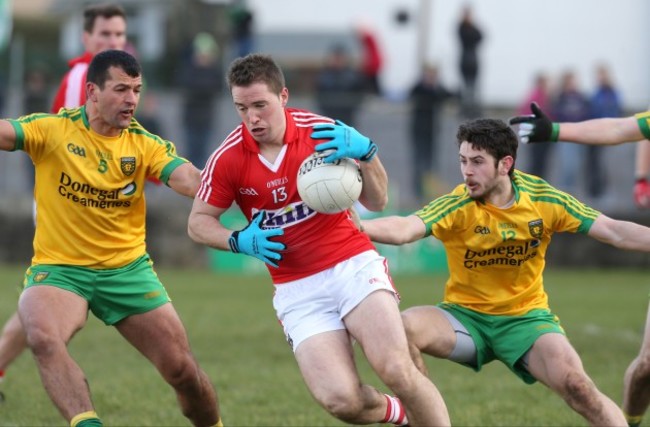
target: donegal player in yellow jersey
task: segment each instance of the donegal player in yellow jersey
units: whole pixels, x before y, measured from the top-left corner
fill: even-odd
[[[542,179],[514,170],[518,143],[516,134],[501,120],[479,119],[461,124],[457,136],[461,171],[465,181],[453,191],[435,200],[420,210],[408,216],[393,216],[361,221],[361,227],[374,241],[392,244],[406,244],[432,235],[442,241],[447,252],[450,274],[445,289],[444,301],[436,306],[415,306],[402,313],[413,355],[422,371],[426,371],[420,352],[461,363],[478,371],[485,364],[499,359],[526,383],[542,382],[562,397],[570,407],[581,415],[592,425],[623,426],[626,419],[615,403],[599,391],[584,370],[579,356],[566,337],[558,319],[550,310],[543,282],[546,251],[554,232],[579,232],[623,249],[650,251],[650,229],[634,223],[614,220],[586,206],[570,195],[554,188]]]
[[[633,194],[635,204],[641,208],[650,208],[650,184],[648,180],[650,168],[650,111],[641,112],[631,116],[620,118],[601,118],[572,123],[553,123],[537,104],[531,103],[532,115],[513,117],[509,124],[517,125],[522,142],[529,143],[565,141],[593,145],[613,145],[629,142],[638,142],[636,150],[635,181]],[[646,316],[645,332],[639,353],[626,370],[624,378],[623,402],[622,407],[630,427],[639,426],[645,413],[650,405],[650,308]]]
[[[63,109],[57,114],[33,114],[14,120],[0,120],[0,148],[7,151],[24,150],[35,164],[35,198],[38,206],[32,265],[27,271],[18,311],[45,388],[53,402],[71,426],[102,426],[93,406],[84,374],[67,351],[68,341],[85,325],[88,310],[105,323],[113,326],[158,369],[165,380],[174,388],[183,413],[194,424],[203,426],[220,424],[216,392],[192,355],[185,330],[162,284],[155,273],[145,246],[145,180],[149,177],[158,178],[177,193],[194,198],[200,182],[199,171],[190,163],[176,155],[173,144],[147,132],[134,118],[142,86],[141,67],[132,56],[123,51],[107,50],[95,56],[88,68],[86,86],[87,100],[84,106],[73,109]]]

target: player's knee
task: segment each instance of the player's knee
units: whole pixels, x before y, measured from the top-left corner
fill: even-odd
[[[51,333],[52,332],[39,328],[31,328],[26,335],[27,344],[36,358],[48,357],[66,347],[66,343],[56,335]]]
[[[566,400],[584,404],[590,402],[593,396],[596,391],[594,383],[583,373],[572,371],[566,375],[563,385],[563,393]]]
[[[199,380],[199,368],[196,362],[190,354],[167,361],[162,367],[161,372],[165,380],[174,388],[178,390],[194,386]]]
[[[385,364],[377,369],[377,373],[384,383],[388,387],[394,392],[399,395],[403,392],[413,389],[418,376],[420,375],[416,367],[410,358],[388,360]]]

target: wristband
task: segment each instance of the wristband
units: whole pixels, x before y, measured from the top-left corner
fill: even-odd
[[[560,124],[558,123],[552,123],[552,127],[551,131],[550,140],[552,142],[557,142],[559,137],[560,129]]]
[[[362,161],[365,162],[369,162],[377,154],[378,150],[378,146],[371,140],[370,139],[370,144],[368,152],[363,156],[358,159]]]

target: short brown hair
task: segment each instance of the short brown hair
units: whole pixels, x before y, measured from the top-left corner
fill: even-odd
[[[126,12],[120,5],[114,4],[99,4],[95,5],[90,5],[84,9],[84,21],[83,28],[85,32],[92,33],[96,19],[100,16],[107,19],[117,16],[122,17],[126,22]]]
[[[253,53],[246,56],[235,59],[232,63],[227,74],[227,83],[230,90],[235,86],[246,87],[258,82],[265,83],[273,93],[279,94],[285,86],[285,79],[282,71],[270,55],[266,55],[257,53]]]

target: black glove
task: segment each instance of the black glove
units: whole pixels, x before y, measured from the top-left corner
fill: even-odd
[[[535,102],[532,102],[530,107],[533,114],[524,116],[518,116],[514,117],[509,120],[509,125],[519,125],[518,134],[522,143],[551,142],[557,142],[559,134],[559,123],[553,123],[550,119],[540,108]]]

